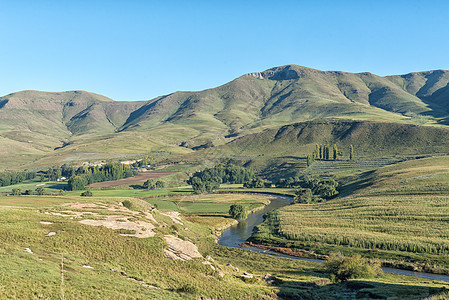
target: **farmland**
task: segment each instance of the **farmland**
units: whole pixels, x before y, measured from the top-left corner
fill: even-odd
[[[107,298],[126,299],[132,289],[135,298],[176,299],[197,299],[201,297],[217,297],[222,299],[280,297],[332,298],[333,294],[370,295],[393,297],[420,298],[442,293],[449,287],[446,283],[430,280],[385,274],[376,279],[357,281],[352,284],[341,283],[331,284],[321,264],[272,257],[239,249],[222,247],[216,244],[210,230],[221,219],[227,218],[220,209],[221,205],[233,202],[264,203],[268,198],[258,195],[205,195],[201,196],[190,196],[175,202],[217,203],[217,209],[208,206],[207,213],[217,213],[217,219],[201,218],[200,207],[192,207],[187,216],[179,218],[181,225],[143,201],[135,198],[117,197],[39,196],[0,197],[1,246],[0,251],[0,284],[2,295],[8,298],[79,298],[102,299]],[[197,258],[186,261],[168,260],[162,252],[167,248],[164,239],[166,235],[177,236],[196,244],[203,257],[210,256],[209,260],[214,269],[202,262],[206,259]],[[148,222],[154,225],[154,236],[146,238],[120,235],[120,231],[101,226],[91,226],[80,223],[88,220],[101,223],[103,219],[112,217],[118,214],[123,215],[120,224],[136,222]],[[238,277],[243,271],[256,275],[256,281],[246,282]],[[268,285],[262,278],[269,272],[275,279],[274,283]],[[119,204],[125,201],[130,201],[132,210],[128,210]],[[50,232],[55,232],[55,236],[46,236]]]
[[[443,273],[449,273],[449,245],[448,241],[449,225],[449,192],[448,177],[449,157],[435,157],[404,162],[380,168],[375,171],[365,172],[360,175],[340,178],[343,183],[341,191],[344,196],[327,202],[314,204],[297,204],[283,208],[269,216],[264,224],[259,227],[259,231],[253,236],[253,240],[260,243],[282,245],[313,255],[320,256],[339,251],[346,254],[360,253],[366,256],[380,258],[387,264]]]

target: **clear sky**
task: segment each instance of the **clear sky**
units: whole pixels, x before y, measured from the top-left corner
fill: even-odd
[[[352,72],[368,71],[379,75],[402,74],[410,72],[437,69],[449,69],[449,1],[380,0],[328,1],[247,1],[219,0],[197,1],[148,1],[80,0],[72,1],[0,0],[0,95],[28,89],[47,91],[83,90],[101,94],[116,100],[146,100],[179,90],[200,90],[218,86],[246,73],[261,71],[278,65],[295,64],[323,70],[338,70]]]

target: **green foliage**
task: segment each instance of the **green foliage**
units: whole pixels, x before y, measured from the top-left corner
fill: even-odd
[[[1,186],[5,186],[14,185],[20,183],[26,180],[29,180],[35,178],[36,174],[37,173],[32,172],[28,172],[24,171],[26,172],[10,172],[0,173],[0,188]]]
[[[312,193],[320,196],[326,198],[330,198],[336,196],[338,193],[337,189],[338,185],[339,185],[337,181],[330,177],[317,177],[304,175],[300,177],[291,177],[287,179],[280,179],[278,183],[276,183],[276,188],[307,188],[312,190]]]
[[[244,183],[250,180],[255,178],[254,172],[243,167],[236,166],[231,164],[218,164],[213,168],[209,168],[199,172],[197,172],[186,182],[191,185],[195,193],[200,194],[198,193],[210,192],[220,187],[220,183]]]
[[[165,182],[158,180],[157,180],[155,184],[156,188],[160,189],[165,187]]]
[[[349,154],[349,159],[352,160],[353,160],[354,156],[354,148],[352,144],[350,145]]]
[[[142,186],[145,189],[152,190],[156,188],[156,184],[153,179],[149,179],[145,181]]]
[[[382,272],[381,267],[380,261],[372,259],[368,259],[356,254],[352,256],[347,257],[343,257],[341,253],[337,254],[331,254],[326,262],[326,266],[327,270],[336,281],[346,281],[350,279],[371,278],[377,276]]]
[[[198,292],[198,288],[192,284],[186,284],[181,287],[177,289],[177,292],[182,293],[194,294]]]
[[[89,190],[87,190],[83,192],[79,195],[85,197],[89,197],[93,196],[93,193]]]
[[[239,220],[246,219],[247,215],[247,213],[245,207],[239,204],[234,204],[230,206],[229,213],[231,217],[237,220]]]
[[[248,188],[270,188],[272,184],[272,182],[261,178],[260,177],[256,177],[250,179],[243,184],[243,187]]]
[[[129,165],[118,163],[107,163],[107,164],[100,166],[79,167],[75,172],[75,175],[71,176],[68,181],[68,190],[82,190],[87,185],[91,184],[91,183],[107,181],[130,177],[137,174],[135,171],[133,171]]]
[[[11,194],[11,195],[15,195],[16,196],[21,195],[21,193],[22,193],[20,188],[13,188]]]
[[[312,155],[308,154],[310,155],[307,155],[307,165],[308,167],[311,166],[314,160]]]
[[[338,155],[338,149],[336,144],[334,144],[333,147],[333,159],[336,160]]]
[[[313,196],[312,190],[309,188],[301,188],[295,191],[295,193],[294,202],[297,203],[307,204],[312,202]]]
[[[87,184],[88,183],[85,177],[80,175],[76,175],[71,177],[70,177],[68,181],[68,189],[74,191],[79,190],[83,190]]]
[[[45,189],[42,187],[40,186],[36,188],[35,193],[38,195],[44,195],[45,193]]]

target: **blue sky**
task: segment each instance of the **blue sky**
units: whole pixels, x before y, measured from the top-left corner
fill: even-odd
[[[449,69],[449,1],[264,1],[137,1],[92,0],[62,1],[14,1],[0,0],[0,95],[27,89],[50,91],[85,90],[101,94],[116,100],[146,100],[179,90],[200,90],[221,85],[246,73],[260,71],[279,65],[296,64],[323,70],[339,70],[351,72],[371,72],[379,75],[402,74],[409,72],[436,69]]]

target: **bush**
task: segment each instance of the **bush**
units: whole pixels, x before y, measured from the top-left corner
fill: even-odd
[[[126,208],[130,209],[131,210],[133,206],[132,202],[128,200],[126,200],[122,202],[122,205]]]
[[[197,287],[191,284],[186,284],[181,287],[177,289],[177,292],[193,294],[197,293],[198,291]]]
[[[360,255],[356,255],[345,257],[340,253],[336,254],[332,253],[329,257],[325,264],[327,271],[331,274],[331,278],[335,281],[346,281],[350,279],[366,278],[370,278],[374,277],[378,275],[382,272],[381,267],[380,261],[377,260],[364,258]]]
[[[295,193],[294,202],[296,203],[307,204],[312,203],[312,193],[311,189],[307,188],[301,188],[295,191]]]
[[[88,191],[84,191],[83,194],[82,192],[80,196],[91,197],[93,195],[91,191],[87,190]]]
[[[237,220],[245,219],[247,216],[246,210],[243,206],[238,204],[235,204],[230,206],[229,215],[230,213],[231,217]]]

